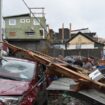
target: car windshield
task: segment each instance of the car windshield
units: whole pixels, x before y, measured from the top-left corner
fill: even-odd
[[[17,80],[31,80],[34,74],[34,69],[35,71],[36,64],[30,61],[19,59],[15,59],[11,58],[13,59],[7,58],[3,58],[1,62],[2,62],[0,66],[0,78],[5,78]]]

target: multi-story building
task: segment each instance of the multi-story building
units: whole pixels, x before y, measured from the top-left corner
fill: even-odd
[[[17,45],[21,47],[28,48],[29,48],[33,50],[40,50],[42,46],[44,49],[44,45],[46,45],[42,43],[45,43],[46,37],[46,20],[44,15],[43,15],[39,17],[30,16],[32,15],[28,13],[27,14],[23,14],[11,16],[8,16],[4,17],[5,25],[5,39],[11,43]]]

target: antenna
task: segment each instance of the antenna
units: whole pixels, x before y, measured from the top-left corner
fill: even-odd
[[[40,25],[45,31],[48,35],[48,33],[46,29],[43,25],[35,15],[37,13],[33,13],[32,10],[33,9],[42,9],[43,11],[42,13],[44,17],[44,9],[45,8],[30,8],[24,0],[23,1],[24,3],[30,12],[30,14],[34,15],[33,16],[37,21]],[[40,14],[39,12],[38,14]]]
[[[69,27],[69,37],[71,40],[71,35],[72,25],[70,22]]]
[[[62,25],[62,44],[64,41],[64,22]]]

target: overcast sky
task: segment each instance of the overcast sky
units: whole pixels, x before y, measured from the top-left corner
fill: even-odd
[[[99,37],[101,37],[105,38],[105,4],[105,0],[25,0],[29,7],[45,7],[45,9],[47,24],[51,25],[50,26],[50,28],[52,28],[56,31],[60,28],[62,27],[62,23],[64,23],[64,26],[67,28],[69,28],[69,23],[73,24],[72,25],[72,29],[89,28],[91,32],[96,32]],[[3,0],[3,16],[13,15],[18,14],[26,13],[29,12],[22,0]]]

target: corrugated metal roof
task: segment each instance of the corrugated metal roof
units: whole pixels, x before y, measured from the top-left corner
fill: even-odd
[[[74,85],[78,84],[72,79],[68,78],[60,78],[58,79],[53,81],[47,89],[47,90],[51,91],[49,90],[54,90],[67,91],[73,91],[69,89],[71,88],[70,87],[73,85]],[[97,90],[93,89],[87,89],[83,90],[79,90],[81,91],[77,92],[78,95],[78,93],[82,95],[86,96],[99,102],[103,104],[105,104],[105,94]]]

